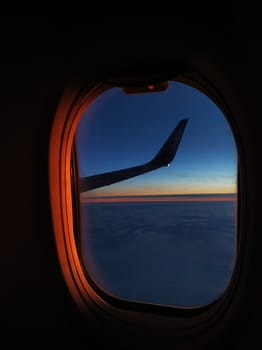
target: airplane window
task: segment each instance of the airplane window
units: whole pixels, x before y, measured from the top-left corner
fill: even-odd
[[[226,117],[214,102],[205,94],[185,83],[170,81],[167,88],[162,91],[131,93],[117,87],[109,89],[96,98],[84,113],[78,125],[75,137],[79,171],[81,222],[80,243],[82,259],[87,272],[98,286],[109,294],[124,300],[178,307],[196,307],[206,305],[220,297],[227,288],[233,273],[236,257],[237,203],[237,165],[238,155],[234,137]]]

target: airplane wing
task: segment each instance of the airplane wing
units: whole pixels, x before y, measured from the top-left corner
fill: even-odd
[[[93,189],[109,185],[118,182],[146,173],[164,166],[169,166],[175,156],[180,142],[185,128],[187,123],[188,119],[181,119],[166,141],[159,151],[153,159],[147,163],[141,165],[128,168],[100,174],[80,178],[80,192],[89,191]]]

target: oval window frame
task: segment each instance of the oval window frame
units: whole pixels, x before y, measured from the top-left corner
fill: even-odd
[[[110,87],[115,86],[132,86],[160,81],[166,79],[166,75],[161,76],[149,75],[145,77],[139,74],[136,80],[133,75],[122,77],[117,74],[115,79],[106,78],[101,82],[90,83],[86,89],[82,83],[71,86],[67,89],[59,104],[55,118],[51,137],[50,148],[50,192],[56,244],[60,262],[66,283],[76,303],[87,318],[94,322],[94,318],[99,323],[107,323],[109,316],[112,323],[110,328],[116,327],[124,332],[134,331],[134,327],[143,329],[142,333],[154,332],[154,336],[162,336],[167,330],[172,332],[172,338],[196,335],[215,324],[228,308],[237,287],[241,269],[241,261],[244,247],[245,225],[244,211],[245,205],[245,171],[239,134],[232,115],[222,96],[209,81],[198,73],[189,69],[176,76],[174,80],[185,83],[196,88],[214,101],[226,117],[231,129],[236,143],[239,161],[238,174],[238,190],[237,253],[234,271],[226,291],[215,301],[205,306],[194,308],[181,308],[162,306],[143,303],[130,302],[113,297],[101,289],[87,277],[80,257],[75,233],[79,220],[74,219],[73,211],[77,210],[77,192],[76,175],[72,166],[71,152],[76,128],[83,112],[93,100]]]

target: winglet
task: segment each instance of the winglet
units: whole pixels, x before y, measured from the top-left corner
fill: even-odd
[[[167,166],[171,163],[175,156],[180,142],[185,128],[188,120],[188,118],[180,120],[180,121],[176,127],[172,132],[166,141],[157,154],[151,161],[154,165],[158,167]]]

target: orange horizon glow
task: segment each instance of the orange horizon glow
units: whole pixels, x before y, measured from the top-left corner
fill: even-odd
[[[86,198],[103,197],[109,197],[146,196],[159,196],[182,195],[216,195],[233,194],[237,194],[237,182],[226,185],[226,184],[219,186],[214,187],[213,183],[206,183],[204,187],[203,184],[185,185],[177,185],[175,189],[170,186],[149,186],[151,185],[144,186],[136,185],[136,187],[129,186],[123,185],[118,185],[118,188],[112,186],[112,188],[108,187],[109,188],[96,189],[92,190],[92,193],[86,192],[81,193],[81,198],[88,197]]]

